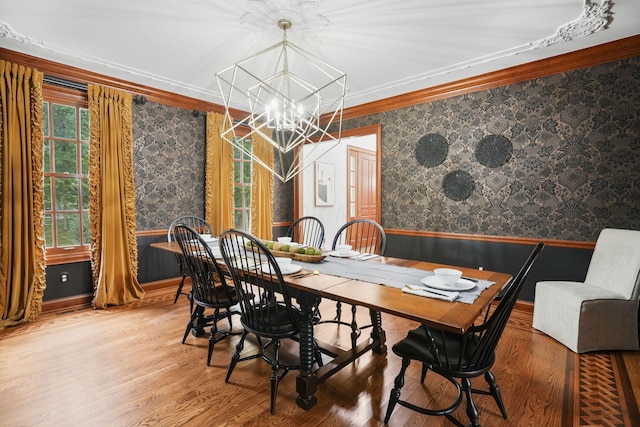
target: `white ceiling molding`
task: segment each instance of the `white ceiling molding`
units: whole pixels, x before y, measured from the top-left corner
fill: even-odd
[[[0,21],[0,37],[8,39],[13,40],[26,45],[42,47],[43,42],[39,42],[34,39],[28,37],[24,35],[18,33],[14,31],[7,23]]]
[[[9,25],[0,20],[0,37],[4,37],[27,45],[50,51],[67,58],[86,63],[92,63],[111,70],[115,70],[129,76],[134,82],[137,77],[160,83],[169,87],[187,89],[194,92],[205,94],[212,96],[218,96],[217,92],[190,85],[182,81],[171,79],[145,71],[128,67],[99,58],[83,55],[61,47],[50,45],[43,41],[36,40],[32,38],[13,31]]]
[[[537,42],[535,48],[541,48],[549,46],[559,42],[567,42],[581,37],[585,37],[599,31],[605,30],[613,20],[613,14],[611,10],[614,5],[608,0],[602,0],[600,4],[593,4],[589,0],[585,0],[586,4],[583,12],[577,19],[562,26],[552,35]]]
[[[461,70],[492,62],[501,59],[521,54],[525,52],[549,46],[562,41],[569,41],[592,34],[598,31],[604,30],[612,19],[610,0],[602,0],[602,5],[594,5],[586,0],[585,8],[579,18],[563,25],[552,35],[536,42],[532,42],[480,57],[475,58],[438,69],[432,70],[423,74],[414,76],[409,79],[397,81],[396,85],[403,86],[412,83],[424,81]],[[374,94],[387,86],[373,87],[366,91],[360,91],[359,96]]]
[[[328,28],[330,22],[327,17],[319,13],[319,6],[316,1],[304,0],[296,0],[292,6],[292,1],[282,0],[244,0],[250,5],[251,11],[241,15],[239,22],[247,31],[264,34],[273,34],[276,21],[283,19],[287,19],[294,24],[289,32],[301,36],[305,34],[309,34],[315,37],[315,33]]]
[[[385,0],[371,0],[352,3],[338,0],[241,0],[231,3],[189,0],[176,10],[173,0],[155,0],[151,10],[128,0],[111,0],[107,3],[81,2],[74,0],[56,0],[55,6],[48,0],[1,0],[0,46],[67,65],[218,104],[223,104],[215,79],[215,73],[272,44],[281,37],[275,22],[283,17],[291,20],[290,40],[348,74],[350,91],[345,103],[347,108],[582,49],[639,34],[640,1],[636,0],[495,0],[462,0],[452,3],[447,0],[434,0],[426,6],[424,0],[405,0],[393,4]]]

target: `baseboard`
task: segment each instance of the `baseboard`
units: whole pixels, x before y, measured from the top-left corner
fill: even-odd
[[[171,287],[177,287],[182,279],[181,277],[172,278],[156,281],[148,282],[141,284],[142,288],[146,291],[150,291],[160,289]],[[188,277],[185,281],[185,285],[191,283]]]
[[[86,308],[90,307],[93,298],[93,294],[81,294],[67,297],[43,301],[42,306],[42,313],[48,313],[58,311],[65,311]],[[141,286],[145,292],[171,287],[177,287],[180,282],[181,278],[177,277],[178,278],[173,278],[150,282],[142,283]],[[188,279],[185,283],[191,282]]]
[[[523,312],[527,313],[532,314],[534,306],[533,302],[528,301],[518,300],[515,304],[514,309]]]
[[[59,311],[65,311],[73,309],[79,309],[91,307],[91,302],[93,298],[93,294],[81,294],[67,297],[43,301],[42,306],[42,313],[47,313]]]

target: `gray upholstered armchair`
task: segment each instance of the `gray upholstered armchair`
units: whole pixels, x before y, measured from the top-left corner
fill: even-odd
[[[533,327],[545,333],[560,342],[573,351],[579,353],[601,350],[640,350],[639,325],[640,264],[640,231],[617,229],[604,229],[599,235],[584,282],[552,281],[538,282],[536,286],[534,308]]]

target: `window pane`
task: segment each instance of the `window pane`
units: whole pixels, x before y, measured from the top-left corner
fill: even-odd
[[[76,174],[78,170],[77,167],[77,144],[69,142],[55,141],[54,146],[54,171],[57,173],[71,173]]]
[[[242,203],[242,187],[236,186],[234,188],[234,207],[236,208],[240,208],[243,206]]]
[[[85,141],[90,141],[89,113],[89,109],[80,108],[80,140]]]
[[[84,211],[82,215],[83,223],[82,229],[83,233],[83,244],[88,245],[91,243],[89,227],[89,213]]]
[[[80,217],[79,213],[66,213],[64,214],[56,214],[57,244],[58,247],[66,246],[79,245],[80,243]]]
[[[49,103],[45,101],[44,103],[43,101],[43,122],[44,120],[43,127],[43,133],[45,137],[51,136],[50,135],[49,126]]]
[[[89,179],[87,178],[83,178],[82,180],[81,178],[82,202],[82,209],[84,210],[88,210],[89,208],[89,190],[90,192],[89,183]]]
[[[236,228],[243,229],[242,224],[242,213],[240,210],[236,210],[235,212],[234,210],[234,227]]]
[[[240,181],[240,166],[242,163],[238,161],[235,161],[234,164],[234,183],[239,183]]]
[[[51,141],[47,139],[47,140],[44,141],[43,152],[43,171],[46,172],[51,172],[51,165],[50,161],[51,149]]]
[[[251,169],[252,164],[248,162],[244,162],[246,163],[243,163],[243,183],[250,183],[251,181],[251,173],[252,167]]]
[[[53,247],[53,232],[52,215],[50,214],[45,214],[44,217],[44,226],[45,238],[46,248],[50,248]]]
[[[89,156],[90,146],[87,144],[80,144],[81,152],[81,173],[85,175],[89,175]]]
[[[246,186],[245,188],[244,186],[244,205],[242,205],[246,208],[250,208],[251,204],[251,188],[250,186]]]
[[[53,104],[53,133],[54,137],[61,138],[76,139],[77,132],[76,131],[76,108],[72,106],[68,106],[56,104]]]
[[[56,202],[55,210],[79,210],[78,184],[78,180],[75,178],[55,178],[55,192]]]
[[[51,183],[51,177],[45,176],[44,179],[44,210],[49,211],[52,209],[52,204]]]
[[[247,211],[244,217],[244,223],[243,230],[250,232],[251,228],[250,221],[250,216],[248,212]]]

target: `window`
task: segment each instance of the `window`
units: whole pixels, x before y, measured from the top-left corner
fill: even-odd
[[[234,227],[245,231],[250,232],[251,228],[251,190],[252,162],[251,158],[243,151],[234,146]],[[243,145],[247,151],[251,152],[252,147],[250,138],[246,138],[242,140]]]
[[[90,242],[89,223],[89,113],[87,107],[87,102],[79,99],[77,93],[73,96],[65,95],[65,91],[61,89],[45,91],[43,104],[44,120],[44,143],[43,158],[44,180],[44,222],[48,264],[85,260],[89,258],[89,246]]]

